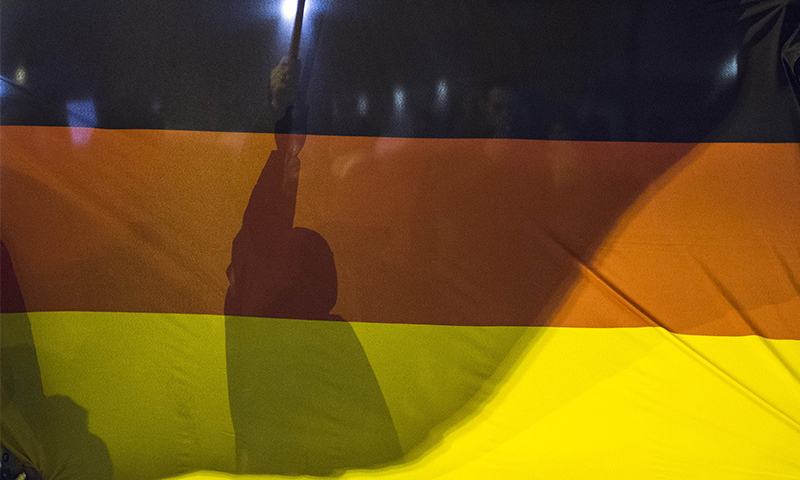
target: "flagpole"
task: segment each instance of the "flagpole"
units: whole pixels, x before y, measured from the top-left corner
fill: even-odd
[[[298,59],[301,34],[303,19],[305,0],[298,0],[297,8],[293,30],[289,51],[289,59],[290,61]]]

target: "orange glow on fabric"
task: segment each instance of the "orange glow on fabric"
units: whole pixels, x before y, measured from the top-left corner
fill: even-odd
[[[303,151],[294,225],[319,232],[333,249],[339,281],[335,314],[354,322],[466,325],[550,325],[588,327],[648,326],[656,319],[671,332],[716,335],[759,335],[800,340],[796,306],[782,263],[796,269],[800,178],[776,172],[791,171],[798,155],[797,144],[676,144],[510,140],[369,138],[308,135]],[[96,311],[223,314],[231,242],[239,230],[248,199],[264,165],[264,152],[275,150],[275,135],[214,132],[96,130],[87,145],[72,146],[69,129],[5,126],[0,131],[6,149],[2,160],[4,240],[21,266],[18,273],[29,311]],[[650,316],[608,315],[533,315],[546,306],[550,294],[583,280],[609,310],[642,307]],[[465,309],[453,271],[472,285],[475,308]],[[724,288],[742,292],[739,310],[750,313],[749,325],[725,299]],[[725,167],[733,162],[740,166],[735,172]],[[186,182],[186,168],[196,173]],[[634,303],[619,300],[622,293]]]

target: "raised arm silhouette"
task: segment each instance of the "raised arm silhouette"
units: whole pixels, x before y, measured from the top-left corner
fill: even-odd
[[[325,239],[318,232],[293,226],[300,168],[299,153],[305,141],[305,135],[277,133],[276,138],[277,149],[270,153],[245,210],[241,229],[233,241],[231,263],[227,270],[230,285],[225,301],[227,363],[230,406],[236,440],[237,469],[241,473],[330,475],[345,469],[370,467],[396,460],[402,456],[396,431],[378,383],[363,348],[351,325],[331,312],[337,300],[337,276],[333,253]],[[267,115],[275,115],[275,103]]]

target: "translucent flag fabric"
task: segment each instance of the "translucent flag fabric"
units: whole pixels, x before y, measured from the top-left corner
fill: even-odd
[[[307,475],[349,478],[792,478],[800,475],[800,68],[800,5],[794,0],[582,3],[578,1],[305,2],[299,101],[282,120],[268,114],[269,72],[287,53],[296,3],[236,2],[6,2],[0,16],[0,233],[2,237],[2,418],[2,446],[45,479],[255,478]]]

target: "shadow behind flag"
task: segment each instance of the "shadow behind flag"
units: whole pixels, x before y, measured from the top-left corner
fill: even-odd
[[[364,349],[350,324],[330,313],[337,299],[337,279],[333,253],[324,238],[312,230],[293,227],[300,161],[287,152],[286,145],[304,141],[304,136],[278,134],[278,150],[272,152],[251,195],[240,230],[233,243],[231,264],[228,269],[229,287],[225,303],[227,367],[231,415],[236,437],[237,470],[241,473],[330,475],[346,469],[371,467],[400,459],[402,455],[397,434],[386,403]]]
[[[61,395],[45,396],[32,331],[25,304],[14,270],[10,254],[4,243],[0,242],[2,253],[0,260],[0,270],[2,278],[0,303],[2,339],[2,411],[1,419],[3,445],[22,463],[37,470],[26,469],[27,478],[36,478],[36,472],[46,479],[94,479],[103,480],[112,478],[112,465],[108,449],[100,438],[89,432],[88,412],[69,397]]]

